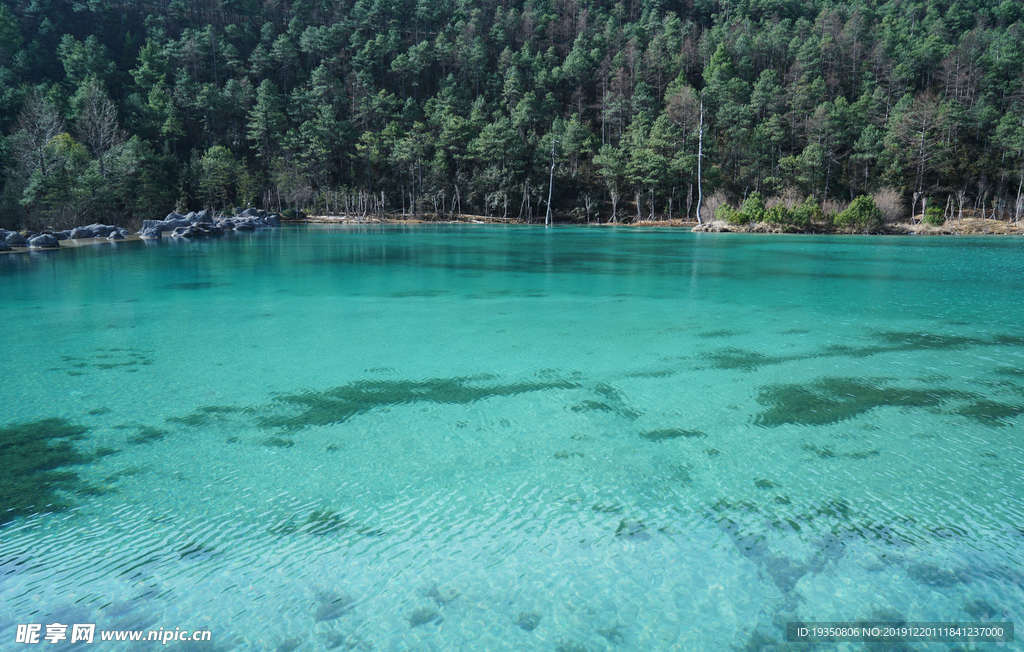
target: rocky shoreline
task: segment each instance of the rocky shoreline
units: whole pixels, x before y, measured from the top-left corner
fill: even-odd
[[[145,240],[162,239],[166,233],[173,237],[188,238],[217,235],[230,231],[252,231],[280,226],[280,216],[255,209],[247,209],[232,215],[218,214],[208,209],[198,212],[191,212],[185,215],[170,213],[162,220],[145,220],[141,230],[134,235],[127,229],[110,225],[94,224],[61,231],[28,232],[8,231],[0,228],[0,252],[7,252],[52,249],[61,248],[61,242],[90,240],[94,242],[133,239],[133,235]]]
[[[786,234],[810,233],[821,234],[905,235],[1024,235],[1024,227],[999,220],[974,218],[965,218],[958,221],[950,220],[941,226],[932,226],[922,222],[900,223],[889,224],[868,232],[848,230],[828,230],[821,228],[801,229],[791,225],[768,224],[763,222],[738,225],[718,220],[692,227],[693,232],[730,233]]]
[[[218,214],[208,209],[183,215],[171,212],[162,220],[145,220],[141,230],[133,234],[126,228],[96,223],[61,231],[22,232],[0,229],[0,253],[37,250],[57,249],[63,246],[77,246],[107,241],[142,239],[153,240],[165,237],[189,238],[219,235],[229,231],[252,231],[280,226],[282,219],[280,215],[254,209],[246,209],[233,215]],[[1024,226],[991,219],[965,218],[958,221],[947,221],[942,227],[915,222],[890,224],[869,232],[827,230],[823,228],[803,230],[793,226],[762,223],[739,225],[717,220],[698,225],[677,220],[633,223],[593,224],[599,226],[689,227],[695,232],[724,233],[799,234],[942,235],[1024,235]],[[295,222],[327,224],[352,223],[421,223],[441,220],[407,219],[390,219],[377,216],[362,217],[346,216],[304,216]],[[468,223],[510,223],[514,220],[465,215],[463,219],[450,221]]]

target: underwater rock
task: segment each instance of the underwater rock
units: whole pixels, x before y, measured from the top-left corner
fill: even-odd
[[[31,248],[51,248],[60,247],[59,242],[56,237],[51,234],[41,234],[43,235],[38,235],[32,238],[28,241]]]
[[[440,607],[446,606],[460,595],[459,590],[448,588],[440,588],[435,584],[425,592],[425,596],[431,600]]]
[[[442,618],[440,613],[434,606],[425,606],[415,609],[406,615],[406,619],[409,623],[411,627],[416,627],[434,622],[441,622]]]
[[[534,631],[538,626],[542,617],[541,613],[534,611],[521,611],[514,623],[517,626],[526,631]]]
[[[345,593],[321,593],[318,597],[319,604],[314,614],[314,618],[315,622],[324,622],[337,619],[351,611],[355,605],[355,601],[352,597]]]
[[[945,569],[931,563],[910,563],[903,567],[909,577],[918,583],[937,588],[951,588],[961,584],[970,583],[973,579],[967,571],[960,569],[953,571]]]
[[[689,430],[678,428],[666,428],[640,432],[640,437],[653,442],[659,442],[679,438],[702,438],[708,436],[700,430]]]
[[[629,519],[621,519],[614,535],[621,537],[630,537],[642,541],[650,540],[651,536],[647,531],[648,526],[641,521]]]

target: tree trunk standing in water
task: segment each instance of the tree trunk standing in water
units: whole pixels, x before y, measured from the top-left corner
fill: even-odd
[[[703,224],[701,215],[702,197],[702,154],[703,132],[703,100],[701,100],[700,111],[698,145],[697,188],[698,194],[696,212],[698,224]]]

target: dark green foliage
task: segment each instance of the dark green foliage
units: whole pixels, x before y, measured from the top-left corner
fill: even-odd
[[[764,221],[770,224],[777,225],[784,225],[793,223],[793,213],[783,205],[779,204],[766,211],[765,214]]]
[[[923,221],[926,224],[934,226],[943,226],[945,223],[945,218],[941,209],[936,206],[931,206],[926,209]]]
[[[818,224],[825,221],[825,217],[817,203],[809,196],[806,201],[792,210],[790,214],[791,223],[798,228],[807,228],[814,224]]]
[[[308,391],[303,393],[277,396],[274,401],[281,407],[295,407],[300,410],[297,414],[262,416],[257,419],[262,428],[279,428],[292,431],[314,426],[322,426],[342,423],[355,416],[381,407],[422,402],[454,404],[466,404],[494,397],[509,396],[527,392],[574,388],[578,384],[562,381],[487,386],[478,384],[484,379],[477,377],[430,378],[423,381],[401,380],[397,381],[379,380],[358,381],[320,392]]]
[[[853,200],[849,207],[837,216],[834,221],[834,226],[860,231],[869,231],[877,229],[883,225],[883,216],[881,212],[876,206],[873,198],[862,195]]]
[[[644,431],[640,433],[640,437],[649,441],[658,442],[679,438],[702,438],[708,435],[698,430],[690,430],[678,428],[667,428]]]
[[[84,489],[77,474],[67,468],[89,462],[93,458],[78,451],[70,442],[82,439],[89,428],[76,425],[58,417],[33,422],[7,425],[0,428],[0,525],[21,516],[48,511],[59,511],[70,505],[60,494],[61,491],[74,491]]]
[[[966,397],[964,393],[950,390],[935,389],[925,390],[890,387],[864,378],[822,378],[811,384],[787,384],[773,385],[761,390],[757,401],[767,407],[753,420],[758,426],[773,427],[788,424],[811,425],[823,425],[841,422],[874,409],[887,406],[908,407],[937,407],[949,400]]]
[[[617,215],[694,217],[690,191],[697,182],[697,139],[702,140],[703,196],[722,190],[730,201],[797,190],[817,203],[891,189],[891,197],[925,193],[939,206],[958,190],[989,200],[1003,220],[1011,216],[1024,150],[1024,106],[1019,91],[1021,7],[1014,1],[946,3],[932,11],[855,0],[838,8],[828,3],[743,2],[739,4],[639,2],[629,5],[582,0],[570,9],[546,3],[437,3],[223,3],[187,10],[179,3],[152,15],[151,5],[101,3],[0,5],[0,174],[5,182],[0,217],[29,225],[160,218],[170,209],[267,203],[263,208],[413,214],[485,213],[532,221],[543,218],[553,155],[553,214],[561,220],[608,220]],[[748,202],[721,218],[825,229],[828,216],[773,209],[763,214]],[[970,71],[969,89],[949,81],[949,60]],[[869,53],[883,53],[894,65],[875,65]]]
[[[759,222],[764,221],[766,214],[764,199],[759,192],[754,191],[750,193],[744,202],[740,210],[743,216],[744,222]]]

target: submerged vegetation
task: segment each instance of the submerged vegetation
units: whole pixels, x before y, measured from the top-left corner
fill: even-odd
[[[838,423],[877,408],[890,406],[903,407],[936,407],[951,399],[967,398],[971,395],[961,392],[942,389],[916,389],[891,387],[870,379],[829,377],[807,384],[778,384],[761,389],[757,401],[767,408],[756,416],[754,422],[759,426],[772,427],[786,424],[809,425],[822,425]]]
[[[430,402],[450,404],[466,404],[490,398],[544,390],[575,388],[577,384],[566,381],[552,381],[488,386],[479,384],[485,377],[429,378],[423,381],[405,380],[363,380],[319,392],[311,391],[276,396],[275,403],[279,406],[296,407],[301,411],[292,414],[259,416],[257,422],[261,427],[270,429],[277,428],[292,431],[314,426],[323,426],[342,423],[355,416],[381,407],[419,402]]]
[[[909,1],[631,2],[600,0],[483,1],[443,0],[274,2],[67,3],[1,0],[0,13],[0,226],[31,228],[161,217],[170,209],[256,205],[297,215],[302,211],[449,215],[463,212],[516,218],[584,221],[686,217],[719,215],[730,221],[870,230],[882,221],[919,215],[933,224],[967,215],[1013,220],[1021,217],[1024,170],[1024,59],[1021,3],[974,0]]]
[[[61,492],[84,490],[85,486],[71,467],[87,463],[94,457],[79,452],[71,442],[83,439],[88,429],[59,418],[51,418],[33,422],[0,426],[0,525],[18,517],[46,511],[59,511],[68,507],[69,503]]]

